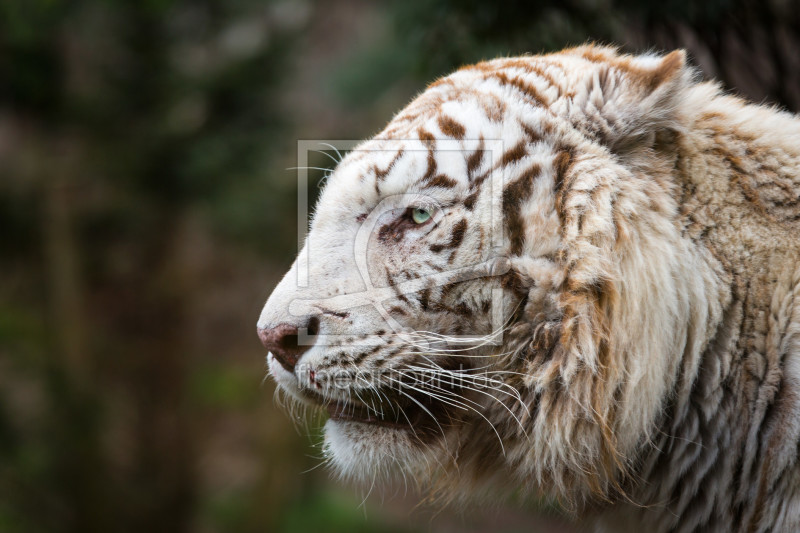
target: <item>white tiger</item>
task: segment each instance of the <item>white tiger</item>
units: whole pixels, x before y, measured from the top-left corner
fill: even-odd
[[[520,491],[549,495],[607,531],[800,531],[800,217],[800,121],[797,117],[722,94],[717,84],[698,82],[680,50],[664,56],[625,56],[608,47],[584,46],[549,55],[499,59],[468,66],[433,83],[378,134],[345,157],[329,179],[318,204],[307,241],[293,267],[271,295],[258,321],[259,334],[268,351],[269,368],[280,389],[295,401],[328,408],[325,441],[330,462],[343,476],[360,479],[409,473],[425,487],[450,496],[497,496]]]

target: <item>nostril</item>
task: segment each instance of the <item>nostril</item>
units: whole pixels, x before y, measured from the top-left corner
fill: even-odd
[[[289,332],[285,334],[279,339],[278,344],[279,345],[278,350],[282,352],[293,352],[297,350],[299,346],[298,339],[297,328],[294,328],[293,332]]]
[[[262,329],[258,330],[259,338],[264,346],[278,361],[286,370],[293,371],[298,359],[302,352],[299,352],[297,340],[298,328],[290,324],[282,323],[272,328]]]
[[[310,349],[313,343],[300,343],[298,326],[286,323],[281,323],[274,327],[262,329],[258,327],[258,336],[264,346],[285,369],[292,372],[303,353]],[[309,337],[316,337],[319,331],[320,322],[318,317],[311,317],[306,326]]]
[[[320,320],[317,316],[313,316],[309,321],[307,329],[309,337],[315,337],[318,335],[319,331]]]

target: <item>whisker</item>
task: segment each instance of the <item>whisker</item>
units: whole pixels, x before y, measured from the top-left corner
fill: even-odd
[[[329,158],[335,163],[333,164],[339,164],[341,160],[337,160],[337,159],[327,152],[323,150],[310,150],[310,151],[324,155]]]
[[[338,163],[342,161],[344,157],[337,148],[333,145],[329,143],[323,142],[318,143],[323,146],[327,146],[334,150],[339,158],[337,162]]]
[[[505,456],[505,451],[503,443],[499,433],[494,425],[485,415],[476,409],[468,406],[467,405],[465,410],[476,412],[480,416],[491,426],[497,437],[500,444],[503,455]],[[402,386],[406,386],[434,398],[438,397],[429,391],[421,390],[406,383],[401,381],[397,382]],[[400,390],[397,391],[405,395],[416,403],[429,414],[431,413],[412,396]],[[431,414],[439,427],[441,430],[441,427],[435,417]],[[442,429],[442,434],[446,439],[446,437]],[[441,398],[440,401],[444,401]],[[451,399],[450,401],[456,401]]]
[[[440,367],[436,368],[416,367],[411,368],[419,371],[426,372],[436,375],[447,375],[459,379],[462,384],[461,388],[479,393],[491,398],[505,408],[518,424],[522,432],[527,437],[527,432],[519,419],[505,403],[495,396],[481,389],[479,385],[473,381],[472,386],[464,385],[464,376],[454,372],[450,372]],[[497,391],[513,398],[524,408],[529,416],[531,416],[518,391],[509,385],[499,381],[495,381],[494,383],[497,387],[504,385],[511,389],[516,394],[513,394],[498,388]]]
[[[471,382],[473,385],[478,386],[477,380],[485,376],[489,372],[482,374],[471,374],[445,369],[440,367],[425,357],[435,367],[421,367],[412,365],[408,367],[423,371],[427,371],[449,376],[457,379],[461,381]],[[504,387],[508,388],[511,392],[500,390],[497,391],[515,398],[520,401],[522,400],[520,392],[509,384],[497,379],[491,378],[487,378],[486,383],[492,385],[497,388]]]
[[[288,167],[284,170],[317,170],[329,173],[333,170],[332,169],[323,167],[309,166],[299,166],[297,167]]]
[[[443,437],[446,438],[445,433],[443,429],[434,415],[423,405],[415,398],[411,395],[399,389],[398,390],[399,393],[405,396],[416,404],[426,413],[430,416],[439,429]],[[413,429],[413,425],[407,417],[406,418]]]

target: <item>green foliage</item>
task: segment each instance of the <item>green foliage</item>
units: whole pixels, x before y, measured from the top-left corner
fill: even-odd
[[[241,410],[252,408],[262,397],[261,390],[258,384],[263,380],[260,376],[247,373],[243,370],[220,365],[203,365],[192,370],[189,380],[189,393],[193,403],[201,407],[222,408]]]
[[[490,2],[475,0],[422,0],[410,2],[397,0],[390,3],[390,18],[393,22],[380,47],[368,50],[355,58],[352,64],[346,66],[337,87],[342,100],[348,104],[373,100],[400,78],[412,75],[420,82],[429,81],[462,65],[501,56],[552,51],[589,41],[610,42],[621,36],[625,12],[614,9],[611,0],[578,0],[558,1],[554,0]]]
[[[0,3],[0,76],[3,82],[0,86],[0,99],[12,103],[15,107],[53,118],[59,109],[62,101],[59,89],[64,77],[64,66],[58,59],[58,27],[68,10],[66,3],[56,0],[10,0]]]
[[[232,410],[254,403],[262,375],[249,380],[227,367],[198,365],[192,374],[182,369],[188,352],[182,326],[186,321],[191,284],[180,284],[183,256],[177,256],[187,218],[202,212],[202,223],[233,243],[261,252],[287,249],[295,240],[288,234],[263,243],[264,228],[282,221],[294,190],[273,185],[266,172],[287,127],[276,102],[298,27],[283,27],[271,1],[180,0],[106,1],[9,0],[0,4],[0,114],[12,132],[0,192],[0,224],[7,235],[0,242],[0,354],[5,356],[0,379],[0,405],[10,404],[16,412],[0,411],[0,528],[4,531],[108,531],[147,530],[155,523],[172,532],[191,522],[193,494],[189,418],[192,405]],[[117,451],[106,441],[115,430],[119,439],[133,439],[130,452]],[[113,466],[122,454],[129,467]],[[28,411],[29,420],[16,419]]]
[[[384,523],[380,518],[368,520],[363,511],[358,508],[359,502],[354,498],[345,498],[339,493],[331,491],[322,491],[314,493],[307,501],[298,502],[287,509],[283,517],[283,522],[279,528],[280,533],[304,533],[308,532],[333,533],[401,533],[410,531],[404,528]]]

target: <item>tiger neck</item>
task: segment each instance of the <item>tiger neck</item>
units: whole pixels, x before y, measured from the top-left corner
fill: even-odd
[[[800,317],[800,276],[797,272],[800,254],[796,233],[800,228],[800,208],[770,189],[770,182],[780,182],[787,197],[800,198],[800,177],[790,173],[798,165],[792,150],[769,154],[772,159],[796,161],[776,169],[743,126],[730,128],[730,117],[717,113],[700,114],[691,130],[696,133],[678,138],[675,178],[683,233],[719,287],[706,294],[720,305],[719,319],[709,322],[708,341],[698,354],[684,353],[682,373],[638,469],[631,498],[638,505],[624,505],[625,511],[611,515],[616,528],[629,519],[654,531],[689,531],[758,529],[769,488],[789,483],[788,495],[794,494],[790,480],[795,474],[793,463],[763,466],[764,458],[787,447],[795,449],[800,438],[800,429],[795,429],[800,407],[796,385],[800,382],[800,352],[784,339],[792,333],[785,324]]]

